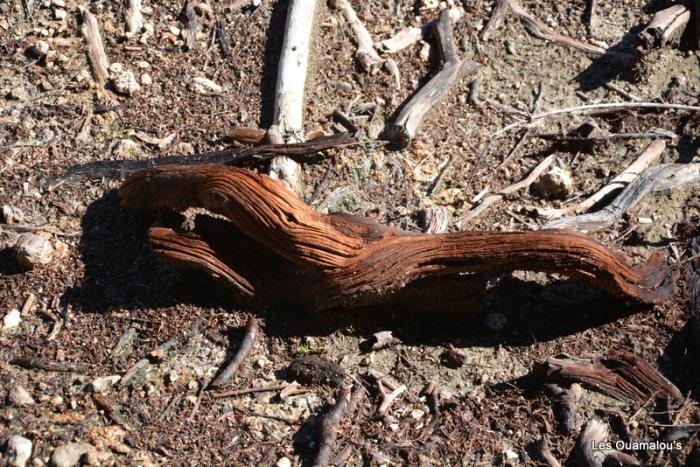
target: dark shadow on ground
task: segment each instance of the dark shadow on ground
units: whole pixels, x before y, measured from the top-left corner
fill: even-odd
[[[261,115],[260,128],[267,128],[272,125],[274,115],[275,91],[277,79],[277,72],[284,38],[284,34],[288,4],[290,2],[274,2],[268,28],[266,35],[262,76],[260,82],[261,108]]]

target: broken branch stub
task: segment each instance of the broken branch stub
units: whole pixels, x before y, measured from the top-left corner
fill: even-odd
[[[163,258],[202,269],[226,284],[251,305],[264,307],[297,306],[313,310],[366,308],[371,306],[404,305],[434,309],[446,306],[476,307],[485,288],[482,273],[527,270],[558,273],[589,283],[623,299],[645,302],[660,302],[669,297],[673,290],[664,258],[657,253],[645,264],[633,266],[630,259],[581,234],[568,231],[494,232],[468,232],[434,235],[400,231],[365,218],[342,214],[324,215],[313,210],[277,181],[251,171],[216,165],[194,167],[168,166],[146,170],[131,176],[119,190],[120,206],[136,210],[204,208],[229,220],[202,215],[196,218],[194,231],[185,231],[162,227],[153,227],[148,234],[155,253]]]
[[[653,49],[665,46],[667,43],[679,40],[682,33],[690,19],[691,14],[688,8],[684,5],[679,3],[658,12],[654,16],[652,20],[638,35],[636,39],[637,47],[637,51],[642,55],[649,53]]]
[[[457,56],[451,24],[450,11],[446,9],[441,12],[439,19],[435,24],[436,32],[443,61],[442,69],[404,105],[394,122],[390,131],[390,138],[396,145],[402,148],[408,147],[416,135],[418,128],[427,112],[457,84],[465,75],[476,70],[476,63],[466,60],[460,60]]]

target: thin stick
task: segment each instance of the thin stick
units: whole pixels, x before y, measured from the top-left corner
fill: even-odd
[[[219,44],[221,48],[222,53],[224,57],[229,58],[232,56],[232,51],[230,46],[228,37],[226,31],[226,23],[224,19],[219,19],[216,23],[216,31]]]
[[[228,381],[238,370],[251,351],[257,338],[259,329],[258,320],[251,316],[248,319],[245,330],[245,336],[237,353],[231,361],[211,384],[211,387],[220,387],[226,384]]]
[[[503,200],[507,195],[528,187],[548,169],[555,159],[555,155],[553,154],[546,158],[535,167],[527,177],[519,182],[509,186],[497,193],[484,198],[481,204],[470,211],[456,222],[460,223],[469,221],[477,217],[487,210],[491,206]]]
[[[636,132],[632,133],[613,133],[601,136],[590,136],[586,137],[555,134],[538,134],[537,137],[543,139],[566,143],[597,143],[618,140],[645,139],[677,139],[678,135],[670,131],[664,130],[656,129],[652,131],[640,133]]]
[[[53,226],[47,225],[36,226],[12,224],[0,223],[0,232],[4,230],[9,230],[22,233],[29,232],[46,232],[61,237],[78,237],[81,235],[82,231],[65,232],[60,230]]]
[[[11,360],[10,363],[28,369],[39,369],[47,371],[62,372],[72,372],[83,373],[88,370],[88,364],[81,362],[57,362],[42,358],[24,357],[19,357]]]
[[[330,3],[333,7],[342,11],[355,34],[358,46],[356,54],[356,57],[361,67],[368,72],[374,73],[382,61],[375,49],[373,39],[365,26],[359,18],[348,0],[334,0]]]
[[[392,54],[400,51],[407,47],[417,43],[422,39],[427,38],[435,26],[436,20],[431,20],[418,27],[408,27],[403,29],[393,36],[378,43],[377,47],[382,54]],[[462,8],[452,8],[448,10],[452,21],[458,21],[462,16]]]
[[[197,37],[198,22],[196,13],[194,9],[194,2],[191,0],[186,0],[181,15],[181,21],[183,25],[185,44],[189,50],[193,50],[197,47],[196,35]]]
[[[316,0],[292,0],[288,8],[283,46],[278,67],[273,123],[268,133],[272,143],[299,142],[303,140],[303,127],[304,91],[308,68],[315,14]],[[269,174],[272,178],[279,179],[299,196],[303,191],[299,164],[287,157],[277,157],[271,161]]]
[[[462,79],[467,72],[472,72],[476,70],[476,64],[470,61],[458,59],[453,36],[449,10],[443,10],[436,25],[436,30],[443,59],[443,68],[405,104],[396,119],[391,129],[392,141],[401,147],[406,148],[415,137],[418,128],[427,112],[442,98],[446,95],[452,87]]]
[[[317,466],[325,466],[329,464],[337,435],[337,425],[346,412],[350,396],[350,392],[346,387],[341,387],[338,393],[335,405],[332,408],[323,418],[320,423],[318,434],[318,450],[312,465]]]
[[[649,102],[620,102],[618,103],[605,103],[593,104],[564,108],[551,110],[531,115],[527,121],[518,121],[506,126],[492,135],[492,137],[497,137],[510,131],[515,128],[532,125],[538,121],[555,116],[566,115],[579,115],[602,114],[612,113],[624,110],[634,110],[643,109],[660,111],[661,110],[685,110],[695,112],[700,112],[700,106]]]
[[[254,387],[242,389],[235,390],[221,391],[212,393],[212,398],[222,398],[242,395],[254,393],[268,392],[279,391],[283,390],[289,387],[289,384],[285,384],[283,385],[277,385],[261,387]]]
[[[618,59],[630,61],[634,60],[634,55],[623,53],[613,51],[579,41],[551,30],[551,29],[528,12],[515,0],[510,0],[510,6],[512,10],[521,20],[527,31],[532,35],[538,38],[556,43],[560,45],[576,49],[596,57],[607,56]]]
[[[94,15],[85,7],[80,7],[83,23],[81,31],[88,45],[88,55],[95,78],[102,84],[106,83],[109,75],[108,69],[109,67],[109,62],[104,50],[104,46],[97,21]]]

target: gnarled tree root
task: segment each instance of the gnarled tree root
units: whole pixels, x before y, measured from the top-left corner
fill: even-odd
[[[137,210],[204,208],[227,219],[199,216],[193,231],[180,231],[163,227],[153,227],[149,234],[155,252],[164,258],[200,268],[227,284],[252,303],[261,306],[294,305],[316,310],[396,304],[424,305],[434,307],[458,301],[478,303],[485,284],[481,273],[529,270],[562,274],[606,290],[614,296],[632,301],[655,303],[667,299],[674,290],[662,255],[653,255],[646,264],[634,266],[630,259],[579,233],[562,230],[526,232],[470,232],[443,234],[420,234],[396,230],[361,217],[340,214],[324,215],[314,211],[278,182],[256,172],[217,165],[195,167],[165,166],[142,171],[131,176],[119,190],[120,206]]]

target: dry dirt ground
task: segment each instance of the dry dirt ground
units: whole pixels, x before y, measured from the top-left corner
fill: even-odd
[[[74,165],[114,158],[144,159],[216,149],[230,126],[269,126],[287,2],[264,0],[257,6],[211,2],[212,17],[200,8],[198,47],[186,51],[179,33],[180,2],[145,1],[146,32],[125,40],[122,2],[93,1],[88,5],[100,23],[109,60],[133,72],[141,87],[129,97],[98,88],[90,71],[75,0],[0,2],[0,203],[6,210],[0,233],[0,315],[22,308],[31,293],[36,299],[17,326],[0,334],[0,446],[15,434],[33,441],[32,465],[48,464],[55,448],[71,442],[87,442],[92,449],[80,462],[127,465],[262,465],[309,464],[314,454],[317,423],[335,399],[335,387],[312,384],[308,392],[281,400],[275,391],[214,400],[207,391],[193,411],[200,388],[238,347],[248,311],[232,305],[225,289],[203,275],[171,268],[151,256],[144,234],[150,222],[118,208],[115,193],[119,180],[78,180],[49,189],[48,180]],[[349,465],[541,465],[537,444],[545,437],[558,460],[574,464],[577,433],[559,434],[551,400],[527,376],[540,359],[560,353],[592,356],[610,349],[633,351],[649,361],[690,397],[679,423],[697,423],[695,396],[700,390],[683,280],[674,299],[657,307],[632,308],[573,282],[534,273],[493,278],[482,310],[439,310],[415,316],[394,308],[376,316],[310,316],[303,310],[259,314],[263,332],[247,362],[229,384],[235,389],[283,384],[287,365],[302,354],[318,353],[340,364],[354,382],[366,383],[369,395],[352,418],[342,419],[336,447]],[[654,52],[646,65],[633,68],[530,37],[516,18],[508,17],[489,43],[477,40],[495,1],[464,1],[465,16],[455,25],[461,55],[479,63],[477,75],[466,78],[427,118],[414,144],[405,151],[391,150],[378,141],[340,150],[303,167],[307,202],[316,207],[340,187],[329,208],[361,215],[409,230],[421,230],[421,211],[433,205],[447,209],[453,230],[528,230],[542,225],[532,206],[566,206],[574,200],[546,201],[524,191],[469,223],[456,222],[471,206],[471,199],[484,189],[494,192],[523,178],[545,155],[557,153],[557,163],[573,172],[574,197],[587,196],[628,165],[648,140],[616,140],[588,147],[557,147],[531,133],[501,167],[522,133],[507,134],[484,152],[492,133],[515,120],[511,112],[630,100],[629,94],[648,101],[697,104],[700,89],[698,53],[682,45]],[[420,43],[393,56],[400,71],[400,88],[386,70],[370,76],[356,67],[352,32],[342,16],[320,1],[305,112],[306,128],[334,132],[333,111],[345,111],[365,131],[381,123],[440,66],[434,50],[423,60]],[[594,236],[640,259],[659,249],[673,262],[688,257],[688,239],[698,234],[698,190],[650,195],[618,223]],[[586,2],[528,0],[523,5],[556,31],[592,43],[631,52],[634,35],[664,1],[599,1],[589,28],[582,15]],[[620,112],[606,116],[550,119],[533,133],[567,131],[584,122],[596,122],[606,132],[643,132],[658,126],[679,134],[662,156],[662,162],[698,161],[697,114]],[[580,425],[596,415],[611,425],[611,439],[658,440],[664,433],[653,405],[625,404],[588,391],[576,417]],[[376,40],[437,17],[438,9],[421,8],[424,2],[376,1],[351,2]],[[23,272],[12,251],[20,233],[12,225],[47,226],[50,241],[66,244],[65,254],[48,265]],[[629,451],[645,464],[676,465],[698,462],[696,433],[690,428],[682,434],[680,451]],[[409,388],[384,418],[377,416],[378,390],[362,376],[371,370],[387,374]],[[154,359],[125,386],[111,384],[135,363],[171,338],[181,336],[181,345]],[[84,364],[80,371],[53,372],[10,364],[18,356]],[[227,59],[211,39],[214,18],[224,19],[233,54]],[[421,391],[432,380],[440,390],[442,418],[435,424]],[[379,330],[392,330],[400,344],[371,352],[361,345]],[[450,343],[466,357],[458,370],[443,365],[440,356]],[[21,385],[35,401],[30,406],[11,403],[10,393]],[[200,76],[216,82],[222,90],[200,94],[192,84]],[[163,149],[143,141],[135,133],[161,139],[174,133],[174,140]],[[116,355],[111,349],[130,328],[136,337]],[[480,79],[480,106],[469,101],[470,80]],[[115,410],[96,404],[95,391],[100,389]],[[38,40],[50,45],[47,54],[37,48]],[[449,160],[438,187],[433,182]]]

